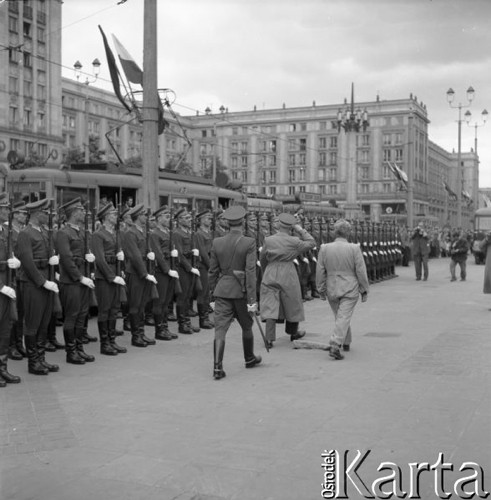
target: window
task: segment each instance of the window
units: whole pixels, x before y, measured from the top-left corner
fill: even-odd
[[[232,130],[232,135],[238,135],[238,127],[233,127]]]
[[[291,195],[295,195],[295,187],[293,186],[289,186],[288,189],[288,194]]]
[[[10,150],[19,151],[20,149],[20,141],[17,139],[10,139]]]
[[[275,170],[271,170],[270,172],[269,170],[269,181],[272,182],[276,182],[276,172]]]
[[[259,148],[261,152],[265,152],[266,150],[267,145],[266,141],[260,141],[260,148]]]
[[[248,142],[241,142],[241,154],[247,154],[248,146]]]
[[[236,142],[232,142],[231,145],[232,149],[232,153],[236,154],[238,151],[238,143]]]
[[[360,153],[360,161],[363,163],[368,163],[369,161],[369,151],[367,150],[362,150]]]
[[[358,168],[359,176],[360,179],[364,179],[365,180],[369,178],[369,167],[365,166],[362,166]]]
[[[306,186],[299,186],[299,192],[301,193],[305,193],[306,191]]]
[[[326,170],[324,169],[319,169],[318,172],[318,179],[319,181],[323,181],[327,180],[326,177]]]
[[[13,106],[10,106],[9,109],[9,122],[13,124],[14,124],[17,122],[18,118],[18,112],[17,107]]]
[[[276,152],[276,140],[272,140],[271,142],[270,140],[270,151],[272,152]]]
[[[29,68],[33,67],[32,66],[32,63],[31,54],[27,52],[23,52],[23,61],[24,67]]]
[[[13,64],[18,64],[19,60],[18,62],[19,55],[18,57],[18,50],[13,48],[9,47],[8,51],[9,55],[9,62]]]
[[[262,184],[266,183],[266,171],[262,170],[264,171],[261,171],[261,175],[260,178]]]
[[[336,136],[331,136],[330,139],[330,148],[335,149],[338,147],[338,137]]]
[[[306,155],[304,154],[300,154],[299,157],[299,165],[304,165],[302,166],[306,165]]]
[[[300,130],[302,131],[306,131],[307,129],[307,124],[304,122],[300,124]]]
[[[46,100],[46,87],[43,85],[38,84],[37,87],[37,98],[41,100]]]
[[[319,165],[321,166],[325,166],[326,164],[326,153],[319,153]]]
[[[368,194],[369,192],[369,185],[367,184],[361,184],[359,187],[359,192],[363,194]]]
[[[388,179],[392,177],[392,172],[389,166],[385,165],[383,167],[383,177],[384,179]]]
[[[334,195],[337,194],[337,186],[336,184],[332,184],[328,186],[328,191],[330,195]]]
[[[69,117],[69,127],[71,128],[75,128],[75,118],[73,117]]]
[[[37,27],[37,39],[39,43],[45,43],[45,29],[40,27]]]
[[[27,141],[26,140],[24,149],[25,151],[25,155],[28,156],[34,151],[35,142]]]
[[[25,38],[31,38],[31,23],[25,22],[23,22],[23,33]]]
[[[391,138],[391,134],[383,134],[383,144],[384,146],[388,146],[392,144]]]
[[[326,149],[327,147],[327,138],[325,137],[320,137],[319,140],[319,149]]]
[[[248,133],[248,127],[242,127],[241,130],[242,135],[247,135]]]
[[[319,193],[322,194],[326,194],[326,185],[319,185]]]
[[[290,169],[289,172],[289,182],[295,182],[296,180],[296,171],[294,169]]]
[[[329,179],[330,181],[334,181],[337,180],[337,168],[329,168]]]
[[[296,150],[296,140],[294,139],[289,139],[288,144],[288,149],[291,150]]]
[[[304,138],[300,139],[300,151],[306,151],[306,140],[307,139]]]
[[[294,154],[290,154],[289,157],[289,165],[291,166],[295,166],[296,164],[296,155]]]
[[[274,155],[270,155],[269,158],[269,166],[276,166],[276,156]]]
[[[397,148],[395,151],[395,161],[399,161],[399,162],[403,160],[403,150],[401,148]]]
[[[336,165],[337,161],[337,153],[335,152],[331,152],[330,154],[329,161],[330,165]]]
[[[370,142],[370,140],[369,142],[370,136],[367,134],[366,134],[362,136],[362,146],[369,146]]]
[[[202,143],[200,145],[200,155],[202,156],[206,154],[206,144]]]
[[[237,168],[238,166],[238,160],[236,156],[233,156],[231,160],[232,162],[232,168]]]
[[[32,82],[28,81],[24,81],[24,96],[31,97],[32,97]]]
[[[37,116],[37,126],[41,128],[44,128],[46,125],[45,118],[45,114],[43,113],[38,113]]]
[[[19,32],[18,31],[18,27],[17,18],[13,17],[9,17],[9,31],[15,33]]]
[[[248,165],[248,157],[246,156],[242,156],[241,159],[241,167],[246,168]]]
[[[389,149],[384,149],[383,152],[383,161],[388,162],[386,161],[391,161],[391,150]]]
[[[306,170],[303,168],[299,170],[299,180],[301,181],[305,181],[306,179]]]
[[[202,130],[201,132],[201,136],[202,138],[206,138],[207,136],[207,132],[206,130]]]
[[[391,183],[383,183],[383,191],[384,193],[388,193],[392,191],[392,187]]]
[[[247,171],[243,171],[242,174],[242,180],[243,182],[247,182],[248,180],[248,175]]]
[[[14,94],[18,94],[18,80],[16,77],[10,76],[9,79],[9,92]]]
[[[296,130],[296,124],[290,124],[289,127],[289,131],[291,132],[295,132]]]
[[[323,121],[319,122],[319,129],[322,130],[326,130],[327,128],[327,123],[326,121]]]
[[[41,157],[46,158],[48,155],[48,148],[47,144],[38,143],[38,153]]]
[[[402,144],[402,135],[401,133],[397,133],[395,137],[395,144],[400,145],[398,144]]]
[[[23,122],[25,126],[29,126],[32,124],[31,121],[31,110],[27,109],[24,109],[24,118]]]
[[[276,195],[276,187],[270,187],[269,190],[269,194],[273,196]]]

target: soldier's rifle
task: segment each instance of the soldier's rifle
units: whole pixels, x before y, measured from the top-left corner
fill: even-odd
[[[12,223],[13,217],[13,205],[11,201],[9,204],[8,226],[7,241],[7,259],[14,257],[12,245],[13,231]],[[17,304],[16,299],[11,299],[9,305],[10,319],[14,322],[18,322],[18,317]],[[7,266],[7,286],[8,286],[16,291],[16,284],[15,271]]]
[[[48,259],[55,255],[54,249],[53,240],[53,229],[54,219],[53,202],[54,201],[50,200],[48,210]],[[58,314],[62,312],[61,304],[58,293],[52,292],[53,310],[53,314]],[[55,266],[49,265],[48,268],[48,276],[49,280],[55,282]]]
[[[120,233],[121,229],[121,214],[122,210],[121,201],[121,197],[118,204],[118,198],[116,194],[117,214],[117,219],[115,227],[116,241],[116,254],[122,250],[121,245],[121,237]],[[125,286],[119,286],[119,301],[122,303],[127,303],[127,295]],[[118,277],[122,277],[122,264],[120,260],[116,257],[116,274]]]
[[[150,238],[150,225],[151,209],[148,209],[146,215],[145,229],[146,247],[146,263],[147,273],[154,276],[155,272],[154,265],[154,261],[149,259],[148,260],[148,255],[151,251],[149,236]],[[151,283],[151,300],[155,300],[159,298],[157,287],[154,283]]]
[[[92,271],[91,267],[91,263],[85,259],[85,255],[92,253],[90,249],[90,240],[91,234],[89,228],[89,220],[92,214],[92,212],[89,203],[89,197],[87,200],[84,218],[84,273],[87,278],[91,278]],[[92,288],[90,291],[90,307],[97,307],[97,301],[94,289]]]
[[[196,237],[196,213],[194,209],[191,213],[192,218],[191,219],[191,237],[192,247],[191,264],[193,268],[198,269],[198,261],[199,257],[195,255],[193,250],[198,248]],[[202,286],[200,277],[193,274],[191,290],[197,293],[202,292]]]
[[[176,266],[176,261],[178,258],[178,256],[174,257],[172,254],[176,248],[173,241],[173,229],[174,218],[173,209],[170,209],[169,237],[169,244],[170,266],[170,270],[176,270],[177,264]],[[182,294],[182,289],[180,279],[176,279],[172,278],[174,281],[174,290],[176,295]]]

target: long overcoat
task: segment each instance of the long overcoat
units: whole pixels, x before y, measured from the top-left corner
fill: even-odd
[[[315,241],[311,235],[304,231],[302,235],[302,239],[280,232],[272,236],[266,237],[262,249],[260,259],[263,276],[260,291],[260,310],[262,319],[285,319],[290,322],[299,322],[304,321],[304,309],[300,284],[294,261],[301,254],[315,247]]]

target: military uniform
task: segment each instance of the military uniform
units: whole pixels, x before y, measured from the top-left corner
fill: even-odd
[[[121,284],[114,283],[118,275],[118,254],[120,250],[115,227],[111,228],[103,225],[92,235],[91,245],[95,258],[95,290],[98,307],[98,316],[97,320],[100,340],[100,353],[106,355],[114,355],[127,352],[126,348],[119,346],[116,342],[116,320],[121,301]],[[118,213],[110,202],[97,213],[98,220],[103,220],[106,215]]]
[[[254,239],[243,235],[242,228],[242,222],[246,212],[241,206],[233,206],[225,211],[224,216],[229,220],[231,228],[229,234],[213,241],[210,262],[210,288],[215,301],[215,329],[214,352],[214,378],[218,380],[224,377],[223,360],[226,334],[234,318],[237,319],[242,329],[242,339],[245,364],[246,368],[251,368],[260,363],[262,359],[254,354],[254,341],[252,329],[253,320],[248,311],[248,304],[255,304],[256,300],[256,247]]]
[[[45,357],[45,346],[48,325],[52,315],[53,309],[54,293],[58,293],[58,287],[53,281],[49,279],[50,251],[54,246],[48,234],[41,228],[42,224],[41,220],[47,219],[44,213],[50,205],[50,200],[46,199],[26,205],[26,209],[31,213],[31,221],[25,229],[18,236],[18,257],[21,262],[19,277],[24,307],[25,342],[28,359],[28,369],[30,374],[45,375],[50,371],[58,371],[58,366],[47,363]],[[37,218],[36,225],[32,224],[34,214]]]
[[[152,289],[155,285],[146,278],[149,276],[146,265],[147,255],[148,250],[146,240],[146,235],[143,229],[137,224],[132,224],[123,235],[123,248],[126,259],[126,270],[129,313],[132,339],[132,345],[139,347],[144,347],[155,344],[155,340],[149,338],[145,336],[144,325],[144,313],[146,304],[150,300],[152,293]],[[129,213],[134,221],[140,216],[145,214],[144,207],[140,204],[131,209]]]

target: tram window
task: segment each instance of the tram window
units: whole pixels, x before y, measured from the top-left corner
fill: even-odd
[[[213,204],[214,206],[213,200],[205,199],[195,199],[195,209],[197,213],[199,213],[205,210],[213,210]]]
[[[30,203],[41,200],[46,198],[46,182],[13,182],[11,185],[12,193],[13,191],[14,202],[22,201],[25,203]]]
[[[192,200],[188,198],[184,198],[178,197],[180,198],[173,198],[172,201],[172,207],[174,211],[175,211],[181,208],[185,208],[189,211],[193,210],[192,209]]]
[[[169,196],[167,195],[163,195],[165,196],[159,196],[159,201],[160,205],[158,206],[168,205],[169,203]]]
[[[56,202],[58,207],[78,197],[80,197],[83,203],[89,201],[89,206],[94,208],[95,204],[95,191],[94,189],[66,187],[57,187],[56,192]]]

